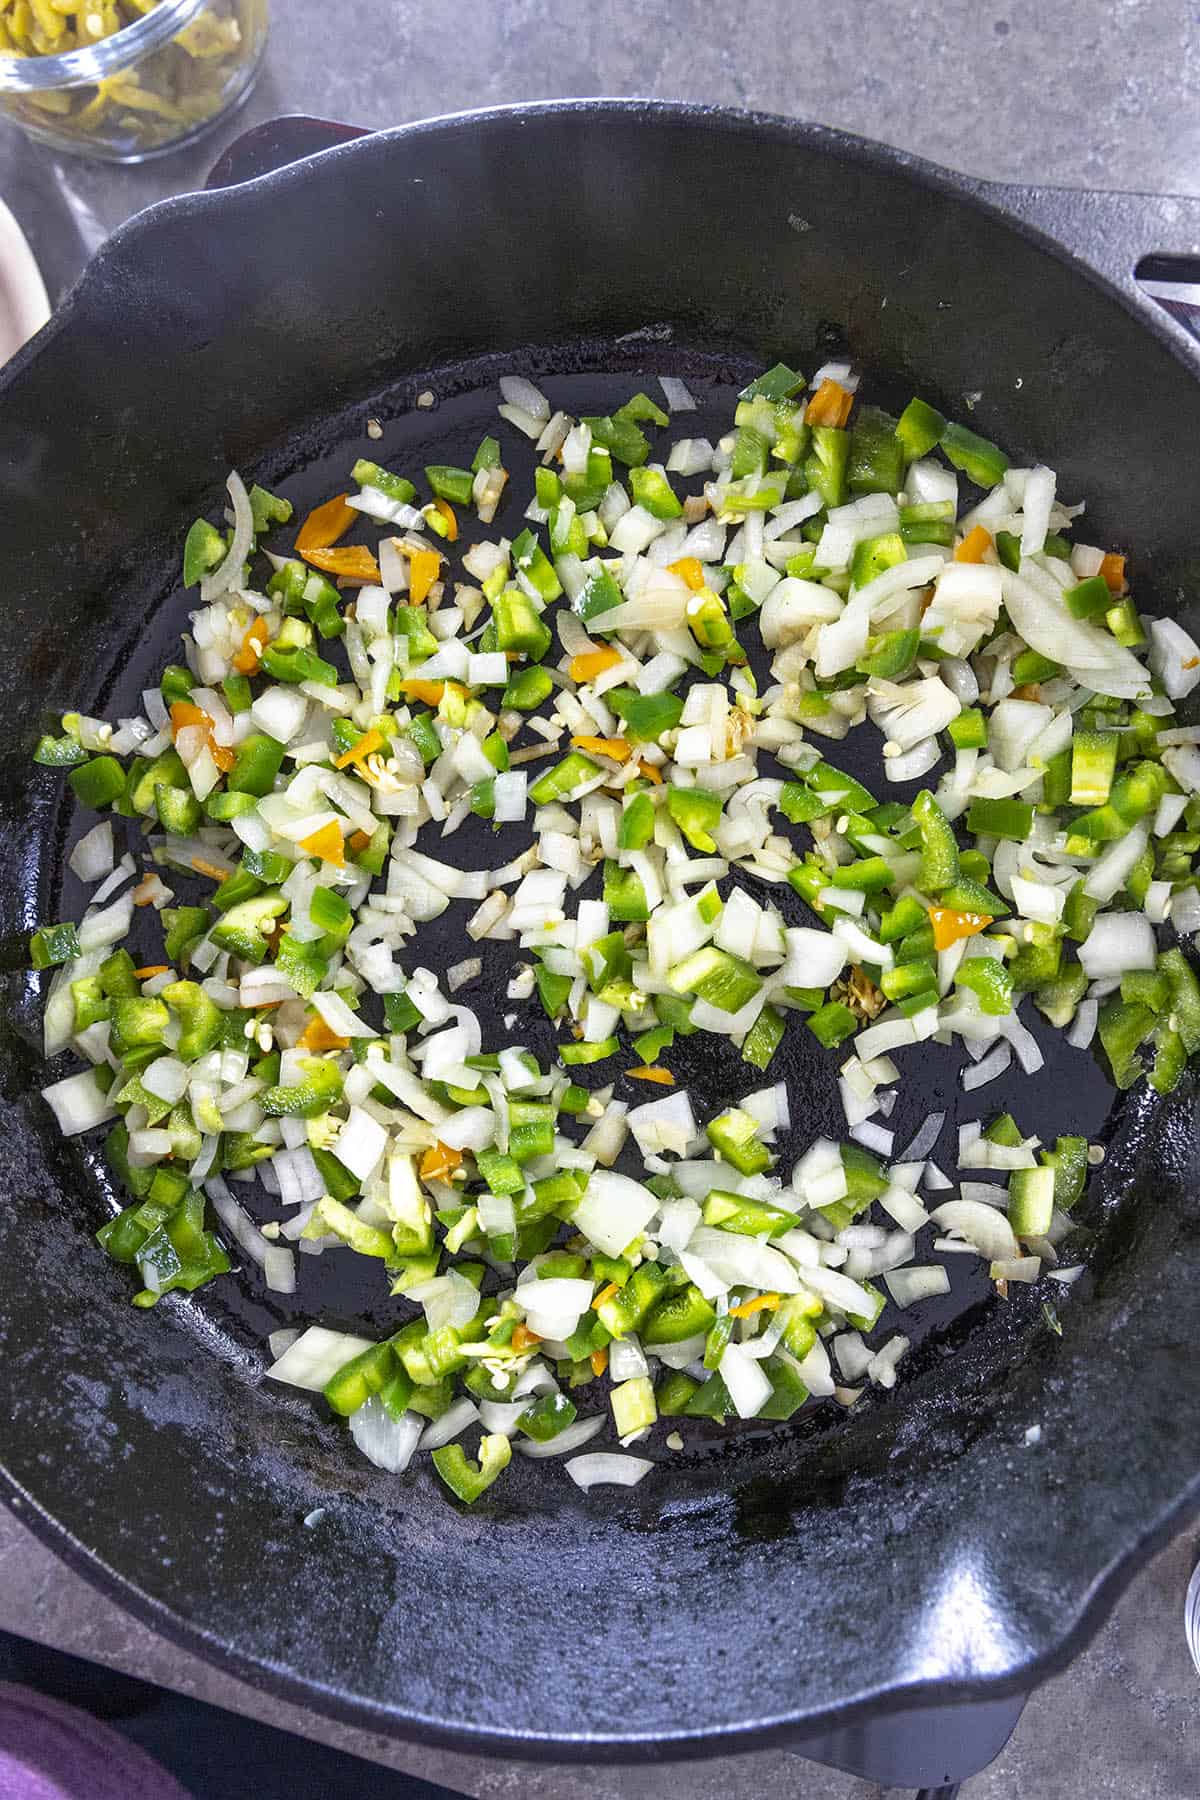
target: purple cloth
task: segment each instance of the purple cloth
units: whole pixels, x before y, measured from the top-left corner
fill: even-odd
[[[132,1800],[190,1800],[186,1792],[163,1767],[115,1731],[87,1713],[17,1685],[0,1683],[0,1800]]]

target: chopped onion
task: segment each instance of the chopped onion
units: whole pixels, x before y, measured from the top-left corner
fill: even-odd
[[[975,1065],[964,1069],[961,1076],[961,1082],[964,1090],[969,1091],[987,1084],[1005,1073],[1012,1061],[1012,1049],[1008,1041],[997,1045]]]
[[[965,1240],[987,1261],[1014,1259],[1019,1253],[1016,1239],[1006,1218],[991,1207],[978,1201],[961,1200],[944,1202],[932,1211],[932,1217],[935,1223]]]
[[[526,378],[518,376],[502,376],[499,380],[500,391],[504,401],[508,406],[518,408],[529,414],[532,419],[543,425],[551,418],[550,404],[543,392]]]
[[[914,1137],[897,1160],[901,1162],[912,1162],[924,1160],[931,1150],[935,1147],[945,1122],[946,1115],[945,1111],[931,1113],[924,1121]]]
[[[234,529],[226,555],[217,567],[201,579],[200,600],[206,606],[241,582],[244,565],[251,552],[254,540],[253,513],[245,485],[237,472],[230,470],[226,484],[234,515]]]
[[[950,1292],[949,1273],[943,1265],[901,1267],[884,1273],[883,1280],[894,1302],[905,1309],[921,1300]]]
[[[312,994],[310,1003],[333,1033],[344,1039],[365,1038],[376,1038],[379,1034],[369,1025],[335,993],[319,990]]]
[[[672,413],[696,410],[696,403],[684,381],[670,375],[659,375],[658,380],[663,392],[668,410]]]
[[[373,1347],[373,1341],[318,1326],[309,1326],[266,1371],[268,1378],[318,1393],[344,1364]]]
[[[658,1209],[659,1202],[649,1189],[628,1177],[606,1169],[596,1169],[591,1175],[583,1196],[572,1214],[572,1223],[604,1256],[619,1257],[630,1243],[640,1235]]]
[[[544,1459],[569,1454],[591,1440],[605,1425],[605,1416],[601,1414],[575,1420],[552,1438],[544,1441],[520,1439],[516,1446],[523,1456],[533,1459]]]
[[[1192,637],[1173,619],[1162,618],[1149,621],[1150,645],[1149,662],[1152,672],[1158,676],[1168,697],[1172,700],[1184,699],[1200,682],[1200,648]]]
[[[370,1462],[392,1474],[401,1474],[406,1470],[419,1444],[426,1421],[419,1415],[411,1412],[403,1412],[399,1418],[393,1418],[378,1395],[372,1395],[351,1414],[348,1422],[350,1433],[357,1447]]]
[[[576,1457],[565,1465],[566,1471],[574,1483],[586,1492],[595,1485],[606,1484],[628,1486],[636,1486],[655,1466],[651,1461],[626,1454],[597,1452]]]
[[[1090,981],[1117,976],[1136,970],[1153,970],[1156,962],[1156,947],[1153,929],[1144,915],[1133,913],[1099,913],[1087,937],[1078,947],[1079,960]]]
[[[439,1418],[427,1425],[420,1438],[419,1449],[431,1451],[451,1442],[473,1423],[479,1419],[479,1410],[473,1400],[463,1397],[451,1404]]]
[[[74,874],[81,880],[88,883],[98,882],[112,871],[114,863],[114,846],[112,823],[104,819],[78,840],[68,859],[68,864]]]
[[[755,1417],[772,1394],[772,1384],[755,1359],[748,1354],[745,1346],[731,1341],[722,1353],[719,1365],[719,1372],[739,1417],[748,1418]]]
[[[117,1108],[100,1088],[90,1068],[41,1089],[42,1095],[52,1109],[62,1135],[69,1137],[78,1135],[116,1116]]]

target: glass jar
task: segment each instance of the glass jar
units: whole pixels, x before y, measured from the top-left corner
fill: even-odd
[[[55,148],[113,162],[140,162],[192,141],[248,95],[256,75],[267,37],[268,0],[158,0],[140,19],[90,44],[58,54],[0,54],[0,107],[32,137]],[[90,17],[97,32],[113,9],[112,0],[97,0]],[[29,0],[17,0],[33,13],[72,23],[64,13]],[[0,24],[8,26],[9,8],[0,4]],[[80,0],[79,13],[89,17],[88,0]]]

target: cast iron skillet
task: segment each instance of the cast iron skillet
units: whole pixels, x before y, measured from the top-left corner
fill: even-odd
[[[1195,587],[1193,446],[1200,438],[1197,353],[1183,331],[1137,295],[1135,255],[1194,249],[1200,210],[1194,202],[988,189],[868,143],[782,120],[643,103],[549,104],[426,123],[362,140],[233,190],[165,202],[120,231],[0,386],[0,449],[8,568],[0,602],[2,905],[8,955],[0,1183],[0,1388],[4,1494],[53,1546],[162,1631],[278,1692],[374,1728],[472,1747],[563,1757],[711,1752],[898,1704],[1011,1694],[1067,1660],[1133,1566],[1198,1496],[1200,1236],[1192,1080],[1157,1110],[1138,1092],[1108,1118],[1110,1095],[1086,1057],[1054,1050],[1044,1078],[986,1090],[1044,1136],[1069,1126],[1106,1137],[1110,1150],[1088,1214],[1093,1272],[1061,1306],[1061,1339],[1027,1293],[1004,1306],[966,1277],[951,1306],[898,1320],[919,1343],[894,1397],[874,1396],[849,1418],[825,1408],[773,1432],[697,1440],[637,1490],[579,1495],[552,1464],[524,1464],[473,1513],[448,1504],[427,1467],[399,1482],[362,1463],[318,1405],[261,1384],[265,1335],[286,1308],[231,1280],[143,1316],[90,1238],[113,1198],[97,1156],[58,1139],[40,1101],[37,981],[21,971],[23,932],[79,902],[59,873],[72,824],[57,781],[28,765],[34,732],[68,703],[120,713],[160,666],[184,617],[176,580],[180,524],[213,505],[231,463],[311,504],[365,451],[401,467],[462,458],[492,420],[498,372],[526,370],[572,410],[599,410],[659,372],[686,373],[707,407],[724,404],[750,364],[845,347],[877,375],[882,398],[920,392],[1013,450],[1057,466],[1063,491],[1089,496],[1089,535],[1134,549],[1138,601],[1151,609],[1185,603]],[[828,1067],[789,1051],[798,1145],[837,1119]],[[898,1146],[933,1105],[966,1117],[947,1056],[902,1090]],[[362,1291],[322,1283],[349,1258],[308,1267],[303,1309],[382,1324]],[[741,1064],[718,1056],[685,1069],[704,1107],[749,1084]],[[494,955],[473,1002],[495,1030],[500,969]],[[386,425],[375,450],[363,434],[370,415]]]

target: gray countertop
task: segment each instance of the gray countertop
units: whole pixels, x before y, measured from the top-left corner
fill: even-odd
[[[200,184],[220,149],[250,123],[296,111],[377,127],[462,108],[568,95],[642,95],[716,102],[799,115],[878,138],[982,177],[1200,195],[1200,10],[1159,0],[1053,0],[1044,7],[942,3],[746,0],[734,10],[688,0],[600,0],[549,7],[533,0],[463,9],[440,0],[354,0],[334,33],[316,0],[276,5],[275,30],[259,86],[242,113],[198,147],[135,170],[57,159],[0,126],[0,190],[29,235],[56,298],[89,254],[123,218],[158,198]],[[133,1620],[47,1553],[18,1519],[0,1510],[0,1626],[490,1800],[603,1800],[783,1794],[833,1800],[883,1800],[880,1790],[775,1750],[671,1770],[548,1769],[421,1750],[341,1727],[222,1675]],[[1033,1800],[1192,1800],[1200,1790],[1197,1679],[1181,1635],[1183,1595],[1195,1551],[1186,1530],[1139,1575],[1089,1650],[1032,1698],[1006,1751],[968,1786],[971,1800],[1020,1795]]]

